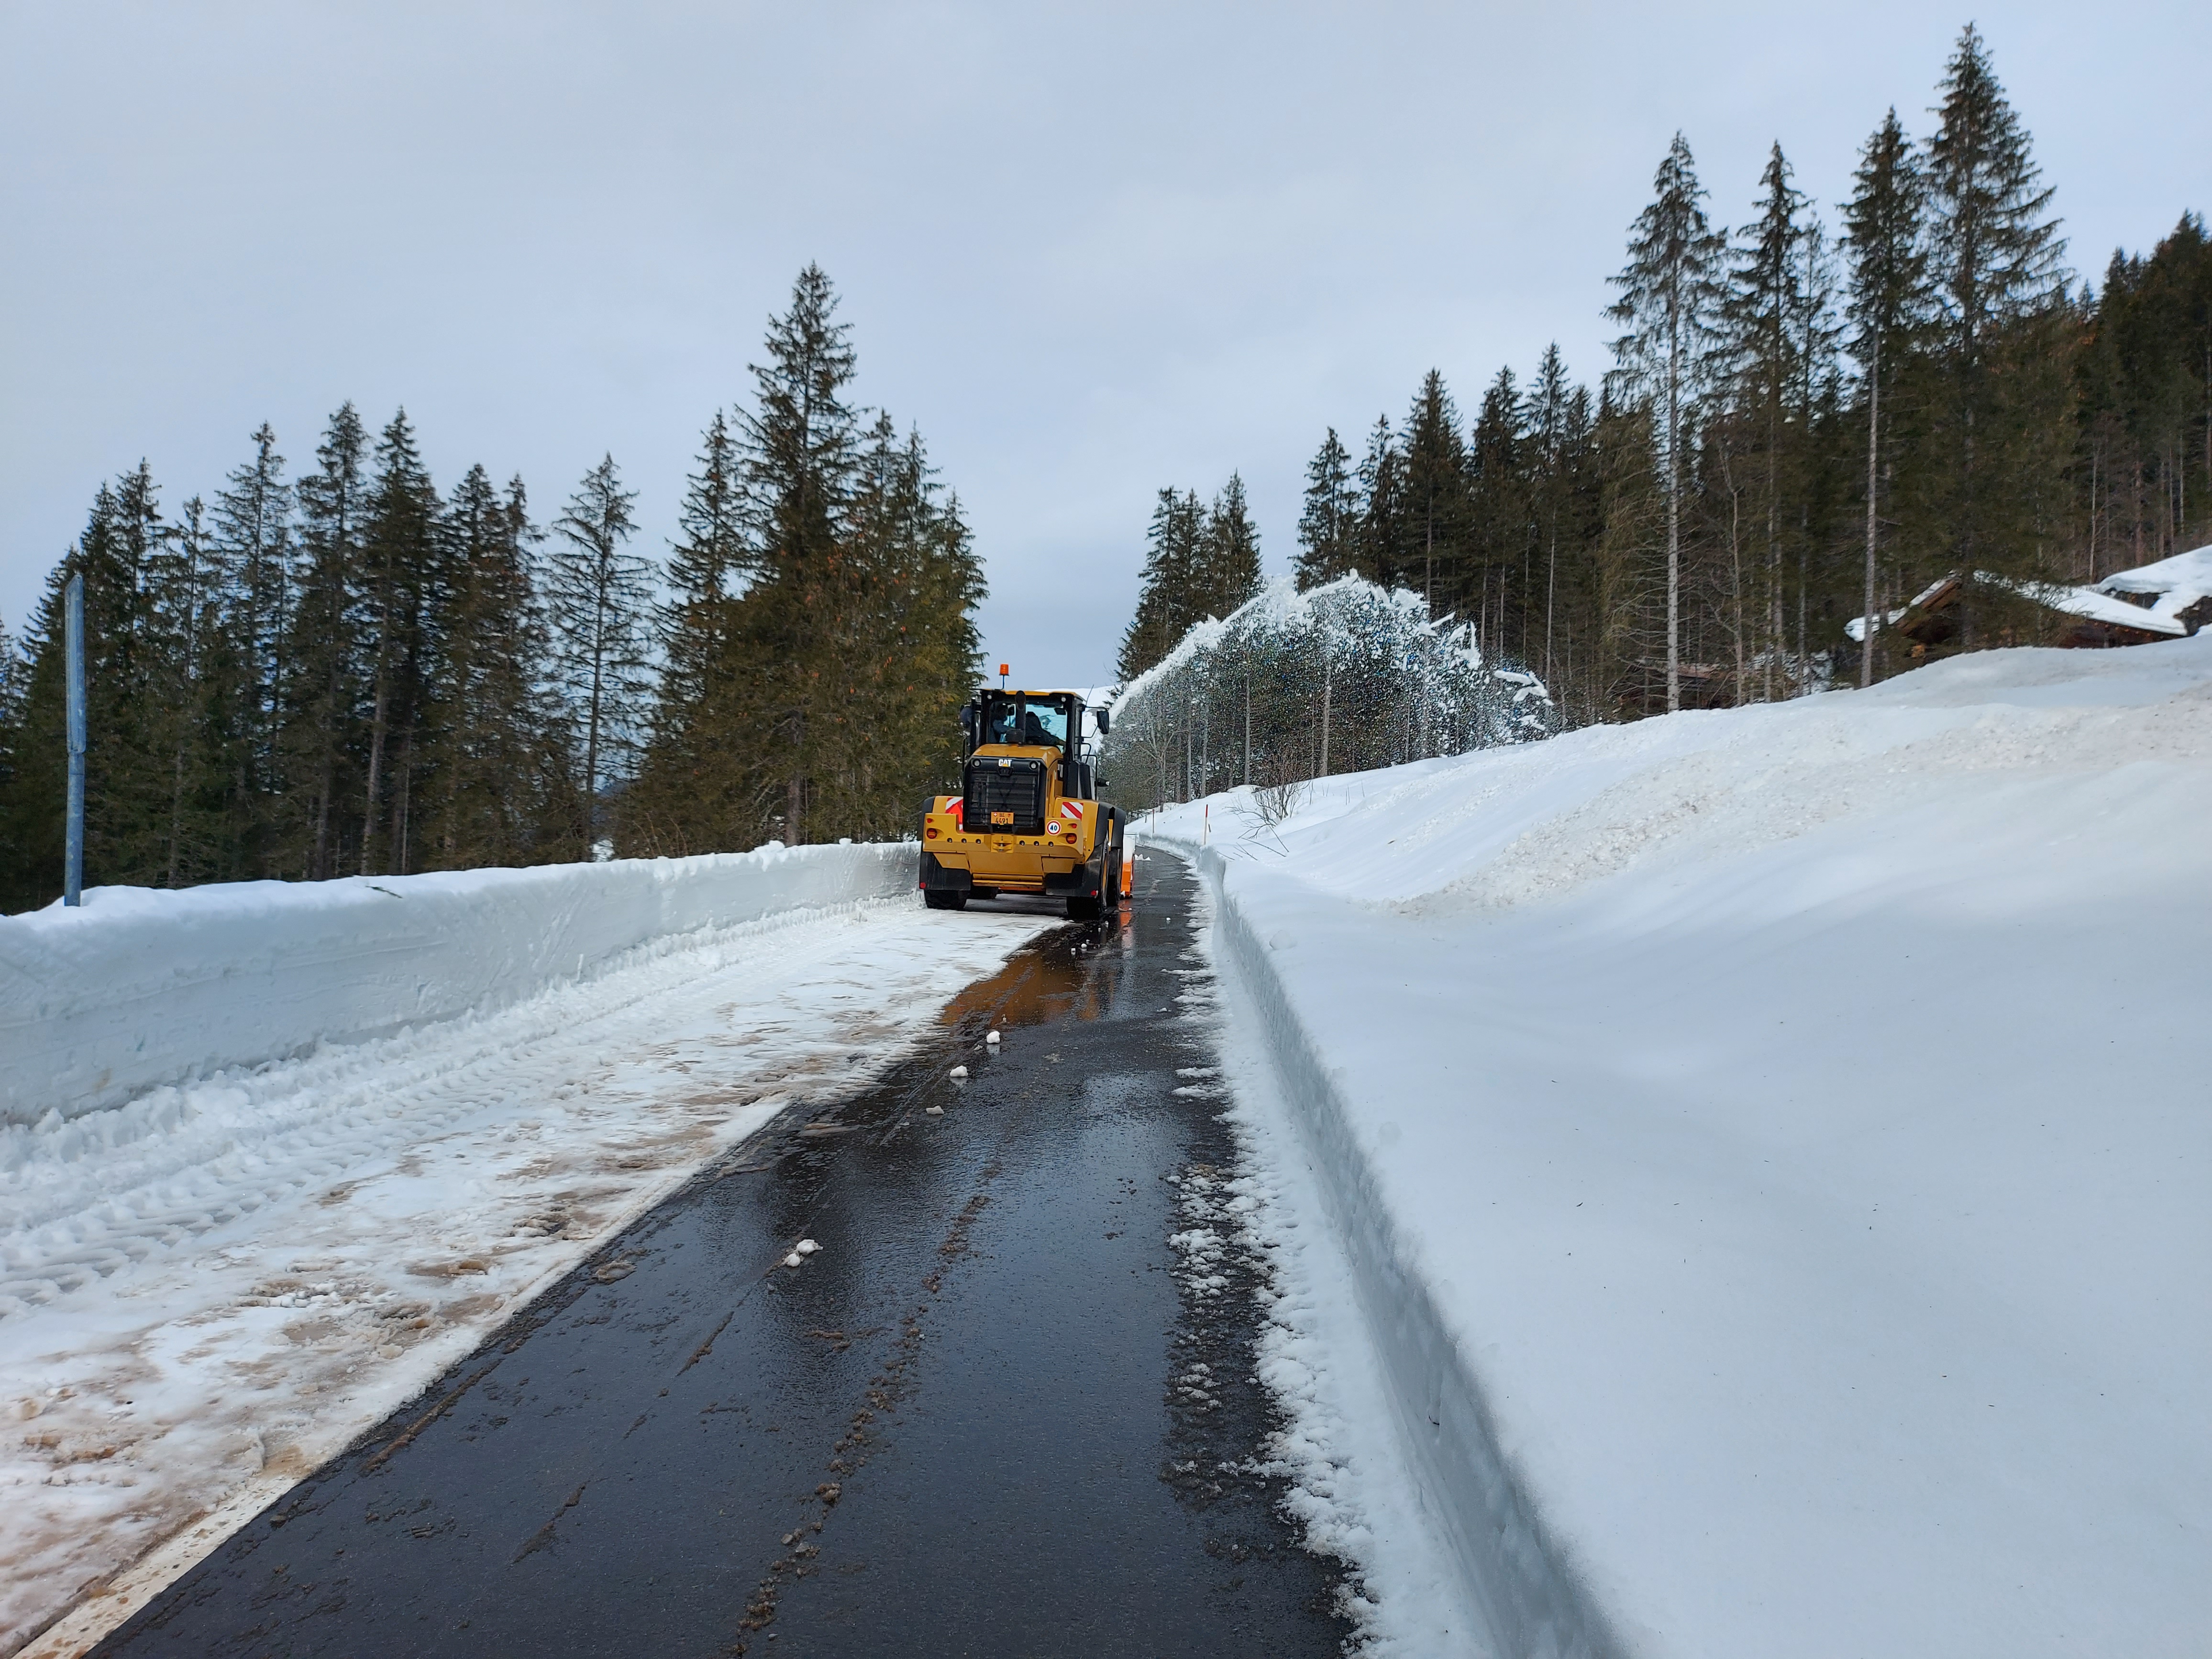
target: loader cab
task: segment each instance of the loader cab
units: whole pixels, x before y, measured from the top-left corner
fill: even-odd
[[[1003,757],[1018,757],[1018,750],[1053,750],[1054,755],[1033,757],[1056,769],[1060,795],[1078,799],[1096,799],[1095,771],[1086,754],[1082,735],[1085,703],[1076,694],[986,690],[962,714],[969,759],[987,749]]]

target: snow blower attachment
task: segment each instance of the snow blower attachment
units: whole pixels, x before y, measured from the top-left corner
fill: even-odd
[[[1070,919],[1094,919],[1126,896],[1122,817],[1103,800],[1083,732],[1086,711],[1102,738],[1109,728],[1108,710],[1091,710],[1076,693],[986,689],[962,711],[965,756],[962,793],[935,797],[923,817],[920,884],[930,908],[960,909],[968,901],[1016,893],[1064,897]]]

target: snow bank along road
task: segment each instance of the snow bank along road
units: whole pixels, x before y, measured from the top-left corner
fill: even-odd
[[[899,848],[825,848],[699,860],[154,895],[96,890],[83,909],[0,921],[0,1063],[10,1091],[0,1123],[0,1653],[11,1651],[82,1597],[39,1650],[67,1652],[427,1383],[614,1231],[787,1107],[848,1096],[930,1027],[946,987],[942,920],[919,908]],[[962,931],[964,969],[984,973],[1048,924],[1044,917],[978,913]],[[125,1078],[137,1091],[89,1110]]]
[[[1139,865],[1144,889],[1128,921],[1055,929],[953,1001],[928,1039],[872,1086],[834,1106],[792,1114],[621,1233],[392,1419],[286,1495],[101,1646],[113,1655],[816,1654],[1328,1655],[1345,1631],[1329,1610],[1331,1577],[1275,1513],[1285,1482],[1255,1462],[1273,1419],[1251,1359],[1259,1283],[1270,1275],[1218,1211],[1236,1154],[1208,1059],[1209,976],[1191,940],[1188,869],[1165,858]],[[982,909],[930,918],[932,959],[995,954],[1010,920]]]
[[[1349,1243],[1401,1433],[1498,1652],[1692,1656],[2203,1654],[2212,1624],[2212,1101],[2203,1038],[2212,905],[2212,635],[2119,652],[1995,652],[1936,665],[1869,691],[1580,732],[1547,744],[1326,781],[1271,829],[1243,792],[1215,799],[1202,869],[1222,898],[1215,946],[1253,1058],[1241,1088],[1278,1095],[1300,1122],[1333,1218]],[[1163,813],[1152,833],[1200,839],[1198,809]]]

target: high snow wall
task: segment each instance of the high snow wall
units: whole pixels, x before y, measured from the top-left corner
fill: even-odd
[[[1344,1094],[1345,1072],[1317,1045],[1279,969],[1275,948],[1241,892],[1231,888],[1222,849],[1158,830],[1155,835],[1194,860],[1217,908],[1221,964],[1249,997],[1284,1103],[1320,1177],[1322,1199],[1357,1284],[1403,1445],[1421,1491],[1419,1498],[1460,1572],[1465,1601],[1486,1620],[1493,1651],[1569,1659],[1617,1659],[1627,1650],[1589,1596],[1571,1549],[1553,1535],[1503,1443],[1480,1383],[1389,1200],[1355,1128],[1360,1111]],[[1245,891],[1271,873],[1243,870]]]
[[[2127,650],[1990,650],[1933,664],[1869,690],[1670,716],[1316,781],[1279,801],[1242,788],[1152,816],[1145,840],[1192,849],[1218,902],[1209,930],[1237,1045],[1266,1061],[1238,1084],[1239,1104],[1312,1170],[1374,1351],[1425,1531],[1456,1546],[1462,1595],[1495,1653],[1727,1659],[1795,1654],[2197,1655],[2212,1625],[2212,1327],[2175,1313],[2212,1304],[2212,1129],[2201,1042],[2204,945],[2212,916],[2212,631]]]
[[[902,845],[771,846],[750,853],[298,884],[268,881],[167,891],[128,888],[91,889],[82,906],[0,919],[0,1124],[32,1124],[54,1111],[65,1119],[116,1104],[149,1087],[515,1003],[556,982],[577,980],[697,930],[900,894],[915,884],[915,849]]]

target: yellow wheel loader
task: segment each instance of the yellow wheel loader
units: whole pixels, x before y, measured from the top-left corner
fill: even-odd
[[[1087,921],[1119,904],[1124,894],[1124,824],[1120,811],[1099,799],[1093,758],[1083,736],[1086,707],[1077,692],[985,690],[961,712],[965,748],[962,793],[934,797],[922,818],[920,885],[931,908],[959,909],[970,900],[1018,894],[1064,898],[1069,918]],[[1100,737],[1108,732],[1109,712],[1103,708],[1089,711]]]

